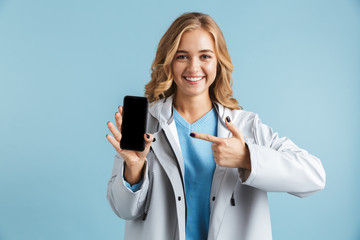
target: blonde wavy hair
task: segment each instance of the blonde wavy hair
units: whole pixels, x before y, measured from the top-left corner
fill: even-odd
[[[224,37],[220,29],[213,19],[208,15],[202,13],[192,12],[190,13],[185,13],[176,19],[171,25],[161,39],[158,46],[155,58],[151,67],[151,80],[145,87],[145,95],[151,103],[176,93],[176,86],[173,75],[172,67],[172,63],[180,42],[183,33],[194,29],[201,28],[206,31],[207,31],[213,36],[215,44],[215,52],[218,62],[216,77],[214,81],[209,88],[209,94],[212,101],[218,102],[224,106],[233,109],[242,109],[237,100],[233,97],[232,84],[232,77],[233,65],[229,55]]]

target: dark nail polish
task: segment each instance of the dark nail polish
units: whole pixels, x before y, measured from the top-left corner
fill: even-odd
[[[191,138],[192,137],[195,137],[195,134],[194,133],[190,133]]]
[[[146,134],[146,136],[149,140],[150,139],[150,135],[148,134]]]
[[[153,141],[154,143],[156,140],[156,138],[154,138]]]
[[[227,122],[231,122],[231,120],[229,116],[226,117]]]
[[[106,139],[108,135],[109,134],[106,134]]]

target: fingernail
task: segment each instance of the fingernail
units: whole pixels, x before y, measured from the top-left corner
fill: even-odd
[[[107,123],[108,124],[110,121],[107,122]]]
[[[117,113],[116,111],[115,115],[116,117],[116,113]]]
[[[192,137],[195,137],[195,134],[194,133],[190,133],[191,138]]]
[[[109,134],[106,134],[106,139],[108,135]]]
[[[226,117],[227,122],[231,122],[231,120],[229,116]]]
[[[150,139],[150,135],[148,134],[146,134],[146,136],[149,140]]]
[[[153,141],[154,143],[156,140],[156,138],[154,138]]]
[[[117,107],[120,108],[120,105]]]

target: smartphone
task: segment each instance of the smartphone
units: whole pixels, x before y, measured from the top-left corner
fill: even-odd
[[[120,141],[120,145],[121,149],[131,150],[136,151],[143,151],[145,148],[145,144],[144,135],[146,132],[147,119],[148,111],[148,102],[147,98],[143,97],[133,96],[125,96],[123,103],[123,110],[121,132],[122,136]]]

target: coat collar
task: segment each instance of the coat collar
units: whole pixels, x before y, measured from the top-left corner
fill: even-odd
[[[161,126],[164,126],[165,124],[170,125],[173,121],[174,116],[173,115],[173,99],[174,95],[172,95],[166,98],[162,99],[161,99],[155,102],[150,105],[149,111],[152,116],[158,120]],[[227,129],[225,122],[225,118],[229,115],[232,121],[236,121],[236,116],[234,112],[234,111],[225,107],[221,104],[215,101],[213,101],[213,105],[215,110],[216,110],[218,118],[220,124],[218,127],[220,131],[220,134],[218,130],[218,136],[221,137],[226,137],[228,136],[223,136],[224,133],[222,127],[223,128]],[[228,131],[224,134],[227,135]]]

